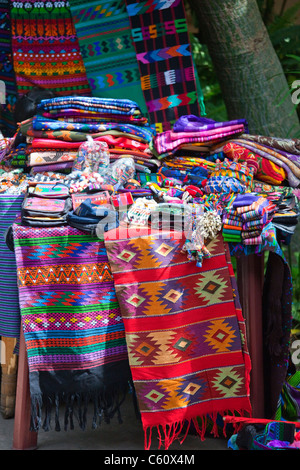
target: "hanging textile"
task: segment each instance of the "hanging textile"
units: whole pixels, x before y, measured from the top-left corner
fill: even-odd
[[[0,3],[0,80],[1,84],[0,93],[0,130],[5,137],[10,137],[15,133],[16,127],[14,121],[13,114],[15,102],[16,102],[17,94],[13,65],[11,41],[10,7],[9,0],[1,0]]]
[[[111,0],[101,4],[96,0],[87,3],[82,0],[72,0],[70,4],[73,20],[75,26],[86,71],[93,96],[108,98],[127,98],[136,101],[145,115],[147,111],[141,87],[141,82],[138,64],[136,58],[135,48],[132,43],[130,23],[126,9],[126,2],[122,0],[115,1]]]
[[[20,333],[20,311],[19,304],[15,254],[7,247],[5,240],[5,234],[10,225],[14,222],[21,211],[22,203],[24,199],[24,195],[0,194],[0,336],[18,338]]]
[[[11,0],[11,25],[13,58],[18,94],[24,94],[34,87],[51,90],[58,95],[88,95],[90,91],[82,58],[68,2],[59,2],[48,0],[37,2],[33,0],[27,0],[23,2],[15,2]]]
[[[95,413],[92,425],[97,426],[97,419],[102,415],[107,420],[119,411],[119,406],[126,393],[130,377],[124,327],[115,293],[112,277],[103,241],[69,226],[62,227],[32,228],[13,225],[21,317],[28,357],[30,390],[32,406],[32,429],[38,429],[43,426],[47,431],[50,424],[51,407],[55,404],[57,414],[60,403],[67,403],[65,426],[73,426],[73,411],[77,409],[80,425],[83,429],[86,424],[85,408],[89,400],[93,401]],[[55,429],[60,430],[59,416],[55,415]],[[43,408],[45,412],[45,422],[41,423]]]
[[[263,292],[262,304],[263,308],[263,361],[265,384],[264,383],[265,403],[265,414],[266,418],[273,419],[277,411],[280,398],[286,379],[289,365],[290,343],[290,338],[292,323],[292,280],[289,266],[284,257],[270,250],[266,267],[266,271]]]
[[[141,84],[151,123],[156,123],[158,133],[171,129],[173,124],[180,116],[190,114],[200,115],[200,96],[197,92],[197,86],[183,2],[179,0],[173,0],[162,2],[156,2],[152,0],[148,2],[136,2],[136,0],[126,0],[127,10],[131,26],[133,43],[136,50],[136,55],[140,71]]]
[[[251,413],[249,398],[249,382],[250,362],[245,339],[245,327],[241,312],[230,258],[221,236],[210,242],[207,247],[212,256],[200,268],[182,252],[184,240],[179,232],[162,232],[148,234],[146,229],[139,228],[126,231],[120,226],[117,230],[105,233],[105,244],[113,275],[116,292],[124,323],[130,365],[145,434],[145,448],[150,448],[152,429],[157,430],[161,443],[167,449],[176,438],[180,438],[183,431],[192,422],[202,437],[205,433],[207,416],[211,417],[214,423],[213,432],[217,433],[217,415],[227,413]]]

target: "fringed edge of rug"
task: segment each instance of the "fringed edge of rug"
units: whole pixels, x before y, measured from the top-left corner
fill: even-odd
[[[36,432],[40,430],[49,431],[51,428],[51,424],[54,418],[54,426],[55,431],[61,431],[62,427],[65,431],[69,429],[72,430],[75,428],[75,419],[78,423],[82,430],[86,429],[88,421],[88,409],[91,404],[93,406],[92,425],[92,429],[96,429],[103,421],[108,424],[116,416],[121,425],[123,422],[120,407],[125,400],[128,394],[132,394],[133,405],[137,418],[140,416],[136,407],[135,393],[129,383],[106,391],[97,391],[86,393],[54,394],[51,396],[35,395],[31,395],[31,421],[30,430]],[[62,409],[64,406],[64,415],[62,421]],[[61,424],[63,420],[63,427]]]
[[[192,418],[163,425],[162,424],[150,426],[143,426],[144,434],[144,449],[149,451],[152,443],[152,435],[154,430],[156,431],[158,440],[158,450],[164,447],[164,450],[168,450],[173,443],[178,440],[180,444],[183,444],[189,433],[191,426],[193,426],[195,431],[193,434],[196,434],[200,437],[201,441],[205,441],[205,436],[208,431],[208,421],[212,422],[212,426],[209,432],[212,436],[216,438],[220,437],[219,427],[217,421],[217,419],[220,415],[221,417],[233,414],[224,410],[222,414],[218,412],[213,415],[207,415],[192,417]],[[243,424],[239,422],[233,422],[232,425],[235,433],[239,431]],[[240,410],[235,412],[241,416],[250,416],[250,411]],[[226,425],[224,421],[223,432],[222,430],[223,437],[227,438]]]

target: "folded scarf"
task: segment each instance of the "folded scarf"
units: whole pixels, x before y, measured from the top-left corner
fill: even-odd
[[[184,115],[179,118],[174,124],[173,129],[174,132],[196,132],[213,129],[222,128],[235,125],[243,125],[247,130],[247,121],[243,119],[227,121],[223,122],[217,122],[213,120],[204,117],[200,117],[193,115]]]
[[[300,139],[285,139],[277,137],[268,136],[254,135],[250,135],[242,135],[241,137],[254,142],[260,143],[260,144],[269,146],[275,149],[291,153],[296,155],[300,155]]]
[[[42,100],[37,107],[37,111],[55,111],[64,110],[68,112],[73,109],[97,113],[102,111],[106,114],[140,115],[141,115],[141,111],[137,103],[131,100],[125,99],[101,98],[97,97],[64,96],[66,97],[59,97]]]
[[[250,142],[245,139],[236,139],[241,142],[241,145],[246,144],[250,146],[254,149],[259,150],[262,152],[265,152],[265,154],[270,155],[277,159],[282,161],[288,165],[293,172],[297,177],[300,177],[300,161],[299,157],[295,156],[294,162],[293,159],[293,155],[291,154],[286,154],[286,155],[280,151],[277,151],[271,148],[254,142]]]
[[[77,155],[77,152],[67,151],[52,151],[34,152],[30,153],[28,159],[28,163],[27,163],[29,167],[34,166],[43,165],[53,163],[63,162],[70,161],[74,161]]]
[[[138,126],[133,124],[119,123],[121,122],[94,123],[66,122],[61,120],[49,119],[45,119],[41,116],[35,116],[32,120],[32,128],[37,131],[41,130],[45,131],[47,130],[58,131],[65,130],[86,133],[94,133],[114,130],[127,133],[141,138],[148,142],[150,142],[156,133],[155,129],[149,126]]]
[[[226,137],[231,135],[231,136],[239,134],[244,131],[244,127],[245,126],[241,125],[233,129],[228,128],[222,128],[211,131],[209,135],[203,135],[200,133],[194,137],[188,134],[190,133],[180,133],[180,137],[176,137],[176,133],[170,131],[166,131],[155,136],[153,142],[154,147],[159,159],[161,154],[178,149],[184,144],[199,143],[215,143],[218,141],[225,140]]]

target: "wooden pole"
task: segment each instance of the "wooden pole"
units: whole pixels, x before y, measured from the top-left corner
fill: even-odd
[[[17,378],[17,372],[18,356],[14,352],[15,347],[16,343],[16,338],[4,337],[2,335],[1,340],[1,409],[1,413],[4,419],[9,419],[14,417],[15,409],[16,390]]]
[[[237,280],[242,312],[246,322],[247,340],[252,366],[250,382],[250,400],[252,405],[253,417],[258,418],[265,418],[264,399],[264,381],[263,358],[263,336],[262,313],[262,300],[264,276],[264,256],[250,255],[237,258]]]
[[[23,332],[21,327],[18,369],[16,396],[15,417],[14,424],[13,447],[14,450],[32,450],[37,448],[37,432],[30,431],[31,408],[30,404],[29,373],[25,341]]]

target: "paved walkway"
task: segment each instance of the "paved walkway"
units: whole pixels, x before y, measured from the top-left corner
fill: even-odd
[[[130,396],[121,408],[123,424],[119,424],[116,417],[110,424],[103,423],[99,428],[93,430],[90,425],[91,421],[88,419],[87,429],[83,431],[79,428],[75,420],[75,429],[71,430],[58,432],[54,430],[46,432],[42,430],[38,434],[38,441],[37,450],[91,450],[114,451],[144,450],[144,437],[142,427],[140,422],[136,417]],[[198,436],[188,435],[183,444],[176,442],[171,446],[169,450],[178,452],[208,450],[223,450],[227,449],[227,439],[208,437],[203,442]],[[12,450],[13,441],[14,419],[5,419],[0,415],[0,450]],[[158,450],[158,441],[154,434],[152,440],[151,450]],[[63,418],[63,409],[61,414]]]

